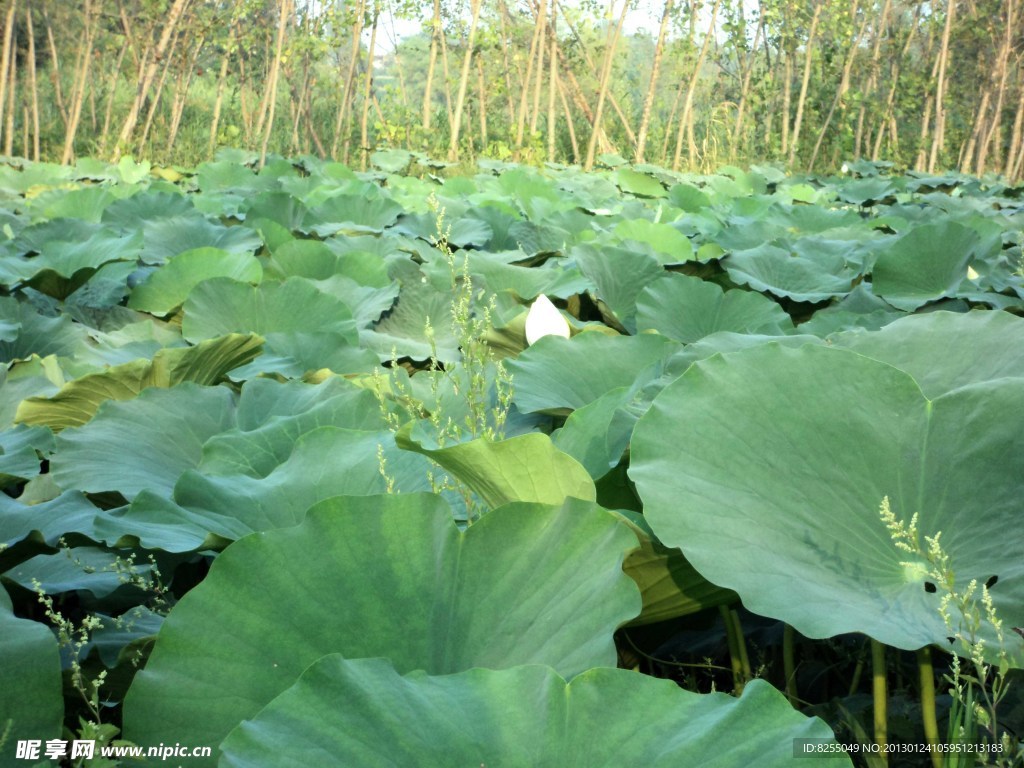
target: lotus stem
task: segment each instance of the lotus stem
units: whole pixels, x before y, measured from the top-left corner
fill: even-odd
[[[797,706],[798,700],[795,673],[795,631],[791,625],[785,622],[783,633],[783,664],[785,679],[785,693],[792,706]]]
[[[753,672],[750,663],[747,646],[742,628],[740,617],[737,610],[730,608],[730,615],[734,626],[742,671],[742,679],[744,683],[754,678]]]
[[[865,665],[864,649],[862,648],[858,655],[847,696],[853,696],[859,688]]]
[[[743,672],[736,634],[736,626],[733,622],[730,609],[722,604],[719,608],[724,623],[732,673],[734,682],[734,694],[738,696],[742,694],[744,685]]]
[[[872,656],[874,727],[874,739],[880,750],[879,755],[882,765],[888,765],[887,752],[887,693],[885,648],[883,644],[872,638],[871,642]]]
[[[936,748],[940,743],[936,707],[934,676],[931,649],[928,645],[917,651],[917,657],[920,681],[921,706],[924,731],[926,742]],[[930,752],[933,768],[943,768],[944,762],[942,753],[936,749]]]

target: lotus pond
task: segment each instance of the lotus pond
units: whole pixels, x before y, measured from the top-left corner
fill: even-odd
[[[71,167],[7,161],[0,179],[0,765],[30,765],[15,752],[23,740],[86,739],[107,744],[211,746],[213,754],[178,764],[240,766],[867,766],[888,765],[973,765],[977,754],[901,751],[900,745],[1004,744],[988,762],[1012,765],[1024,706],[1011,682],[1024,658],[1024,484],[1024,188],[958,175],[897,174],[884,164],[851,163],[842,177],[788,176],[771,166],[700,176],[608,161],[600,172],[482,162],[469,177],[398,151],[377,153],[370,173],[307,157],[257,164],[250,154],[227,151],[193,170],[83,160]],[[538,296],[552,301],[551,334],[526,342],[526,320]],[[838,740],[862,749],[852,758],[821,754]]]

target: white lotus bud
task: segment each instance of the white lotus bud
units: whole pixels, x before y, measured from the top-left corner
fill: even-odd
[[[568,323],[559,311],[545,295],[541,294],[536,299],[532,305],[527,316],[525,327],[525,333],[528,344],[532,345],[543,336],[554,335],[570,338],[570,328]]]
[[[970,280],[975,280],[979,278],[979,275],[972,267],[968,266],[967,273],[967,278]]]

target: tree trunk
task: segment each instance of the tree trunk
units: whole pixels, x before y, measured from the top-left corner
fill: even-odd
[[[259,168],[264,168],[266,156],[275,118],[279,75],[282,63],[285,35],[291,10],[291,0],[279,0],[279,18],[274,53],[271,65],[269,81],[266,86],[269,100],[267,117],[263,129],[263,133],[260,150]]]
[[[1020,30],[1020,22],[1017,15],[1017,0],[1005,0],[1004,36],[993,74],[993,79],[998,78],[996,102],[992,119],[980,145],[975,174],[981,176],[985,173],[989,150],[994,150],[996,155],[996,170],[1000,167],[1001,144],[995,141],[1000,132],[1003,108],[1007,94],[1009,57],[1013,46],[1013,30]]]
[[[56,106],[66,133],[68,121],[68,114],[63,96],[60,78],[60,64],[59,57],[53,34],[53,30],[45,4],[41,7],[46,28],[48,45],[51,60],[50,75],[51,81],[54,91],[54,97]]]
[[[126,37],[121,47],[111,75],[108,88],[107,101],[104,112],[104,121],[99,141],[98,152],[99,156],[105,156],[109,141],[118,83],[120,79],[121,69],[125,55],[130,45],[128,38]]]
[[[881,46],[891,7],[891,0],[885,0],[877,23],[874,29],[874,37],[867,81],[862,93],[854,139],[854,156],[859,158],[862,154],[862,146],[864,142],[864,128],[867,121],[868,102],[872,100],[876,89],[881,68]]]
[[[4,145],[4,154],[8,156],[14,156],[14,145],[16,105],[17,71],[17,59],[16,52],[12,50],[7,75],[9,79],[7,91],[6,118]]]
[[[120,158],[122,147],[129,145],[140,115],[142,107],[156,76],[156,72],[160,62],[166,54],[168,47],[175,32],[177,23],[189,3],[189,0],[175,0],[170,10],[154,54],[151,60],[146,64],[145,71],[139,82],[135,98],[118,137],[117,145],[114,149],[112,160],[116,162]]]
[[[373,78],[376,48],[376,41],[380,8],[379,0],[375,0],[373,15],[371,21],[371,34],[367,58],[367,65],[364,82],[364,95],[360,125],[361,149],[360,158],[360,169],[366,169],[371,148],[369,142],[368,118],[371,101],[373,94]]]
[[[546,20],[538,20],[538,24],[542,25],[542,29],[538,42],[536,73],[533,85],[533,91],[532,110],[530,120],[530,129],[531,135],[536,135],[540,111],[540,97],[542,86],[544,69],[545,53],[548,37]]]
[[[734,147],[739,145],[750,89],[750,85],[759,43],[764,29],[764,14],[761,14],[748,60],[744,68],[739,102],[737,108],[737,114],[732,137],[732,143]]]
[[[1012,183],[1024,177],[1024,77],[1018,77],[1018,88],[1019,94],[1016,112],[1010,137],[1009,150],[1005,170],[1005,174]],[[1020,68],[1017,73],[1021,74]]]
[[[526,123],[526,113],[528,106],[530,85],[532,81],[535,67],[534,63],[536,58],[542,32],[543,20],[546,16],[546,0],[540,0],[539,8],[536,14],[536,19],[528,57],[525,77],[522,83],[519,109],[515,140],[515,145],[517,153],[522,147],[524,139]]]
[[[473,49],[477,24],[479,17],[482,0],[471,0],[471,19],[461,71],[454,118],[450,139],[449,152],[449,159],[453,161],[458,160],[458,144],[460,135],[461,123],[473,54]]]
[[[598,101],[595,109],[594,124],[588,146],[587,154],[584,166],[584,171],[590,171],[593,167],[596,151],[599,131],[604,105],[609,89],[611,71],[618,42],[630,4],[630,0],[624,0],[618,22],[614,28],[609,26],[602,70],[599,84]],[[610,0],[609,5],[608,18],[611,19],[615,0]]]
[[[171,122],[166,143],[166,153],[169,160],[175,144],[195,71],[198,58],[203,46],[204,38],[201,36],[188,63],[186,71],[180,73],[175,89],[175,93],[172,102],[172,109]]]
[[[658,77],[661,63],[664,52],[665,42],[675,0],[665,0],[658,36],[653,57],[651,76],[644,102],[640,124],[637,135],[635,155],[635,163],[641,163],[645,162],[644,156],[652,109],[657,89]]]
[[[217,138],[223,102],[224,91],[226,86],[228,69],[234,46],[237,27],[236,23],[232,23],[218,74],[216,93],[210,129],[208,154],[211,158],[215,155],[217,144]]]
[[[28,49],[27,53],[28,65],[28,85],[30,92],[32,135],[32,159],[36,162],[40,162],[40,119],[38,97],[38,89],[36,65],[36,50],[34,40],[34,27],[32,19],[32,8],[28,7],[25,12],[26,20],[26,32],[28,40]]]
[[[632,145],[636,146],[636,137],[630,123],[613,91],[609,89],[607,93],[608,102],[616,114],[628,142]],[[589,54],[587,46],[573,24],[570,18],[563,14],[562,18],[576,41],[579,50],[582,54],[589,70],[600,82],[600,71]],[[552,5],[557,7],[557,2],[552,0]]]
[[[572,150],[574,164],[579,164],[580,160],[580,152],[574,125],[572,111],[570,110],[564,87],[560,79],[558,83],[559,96],[562,104],[570,139],[570,143]]]
[[[907,38],[901,51],[900,57],[893,63],[890,75],[890,86],[883,115],[878,127],[871,156],[873,161],[878,160],[880,155],[882,142],[886,132],[894,121],[893,114],[897,87],[899,83],[902,69],[902,63],[909,51],[915,36],[919,23],[922,8],[923,0],[919,0],[915,9],[915,13],[908,30]],[[891,151],[895,153],[895,146]]]
[[[488,145],[488,132],[487,119],[488,103],[486,85],[486,78],[483,67],[483,61],[482,57],[476,56],[477,70],[480,130],[481,134],[481,150],[485,152]]]
[[[555,53],[556,37],[555,18],[552,13],[552,22],[549,29],[551,45],[551,52],[549,58],[549,71],[548,94],[547,121],[548,162],[555,163],[556,137],[556,121],[555,100],[558,84],[557,57]]]
[[[69,118],[66,131],[61,163],[68,164],[74,160],[74,144],[84,102],[92,57],[92,48],[95,24],[96,20],[93,16],[93,8],[91,0],[85,0],[84,13],[83,19],[85,26],[84,38],[76,67],[76,74],[69,107]]]
[[[812,64],[814,39],[823,5],[818,2],[815,7],[806,43],[806,48],[803,77],[797,104],[797,110],[793,130],[788,160],[790,167],[795,164],[796,156],[799,146],[799,141]]]
[[[503,0],[499,4],[500,29],[501,33],[499,45],[502,51],[503,73],[506,89],[506,102],[509,115],[509,127],[515,122],[515,108],[508,52],[511,45],[507,29],[507,22],[508,10]]]
[[[168,51],[161,74],[149,106],[141,135],[136,145],[139,156],[143,156],[157,110],[160,104],[164,88],[172,66],[174,51],[180,38],[180,34],[175,34]]]
[[[945,77],[948,57],[950,35],[956,9],[956,0],[947,0],[947,14],[938,59],[938,70],[935,103],[935,127],[928,165],[928,173],[934,173],[940,154],[944,147],[945,139],[945,99],[946,81]]]
[[[434,0],[433,7],[433,16],[431,24],[431,40],[424,94],[422,116],[422,126],[425,137],[431,131],[432,111],[433,81],[436,65],[439,38],[443,33],[440,4],[440,0]]]
[[[344,134],[343,151],[343,158],[347,161],[348,154],[351,137],[351,128],[348,124],[349,120],[349,113],[353,96],[356,72],[358,64],[365,11],[365,0],[357,0],[352,35],[352,48],[341,99],[336,118],[334,139],[332,143],[331,156],[337,159],[338,153],[338,147]]]
[[[4,118],[7,111],[7,90],[9,86],[10,71],[16,58],[13,52],[14,36],[14,25],[17,7],[17,0],[11,0],[4,21],[4,34],[2,46],[2,53],[0,53],[0,125],[5,125]]]
[[[714,37],[715,24],[721,0],[715,0],[712,10],[710,27],[705,37],[687,87],[682,113],[680,117],[672,166],[673,170],[679,170],[684,135],[689,136],[688,147],[688,157],[691,168],[695,165],[696,149],[692,130],[693,100],[699,78],[711,41]]]
[[[855,36],[846,58],[843,69],[840,82],[826,118],[819,131],[807,172],[811,172],[816,161],[825,135],[830,125],[836,109],[841,104],[849,85],[852,68],[862,38],[867,27],[867,18],[866,14]],[[858,3],[855,1],[852,6],[852,14],[855,18]],[[841,111],[845,111],[845,105],[843,105]]]

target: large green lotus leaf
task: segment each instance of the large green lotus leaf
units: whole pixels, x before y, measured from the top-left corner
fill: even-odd
[[[93,493],[116,490],[129,500],[144,489],[170,495],[179,476],[187,469],[197,466],[202,456],[203,444],[212,436],[234,427],[232,392],[225,387],[202,387],[188,382],[169,388],[148,388],[133,399],[124,402],[108,401],[100,406],[94,418],[83,426],[63,430],[57,437],[55,454],[50,459],[51,474],[61,489],[75,489]]]
[[[737,289],[725,291],[715,284],[683,274],[670,274],[649,284],[637,299],[637,326],[639,330],[653,329],[665,336],[687,344],[695,342],[715,332],[726,331],[745,333],[782,335],[794,329],[791,319],[776,302],[758,293]]]
[[[196,210],[189,215],[167,216],[146,221],[143,226],[145,242],[142,258],[146,263],[163,263],[178,254],[196,249],[210,247],[245,256],[251,256],[263,244],[257,233],[247,227],[239,226],[228,227],[208,219]]]
[[[305,277],[315,281],[325,279],[339,272],[340,257],[323,242],[318,240],[304,240],[296,239],[285,243],[274,249],[273,255],[267,267],[267,275],[281,279],[294,276]]]
[[[87,375],[67,383],[55,394],[49,397],[37,396],[27,398],[19,404],[15,418],[18,423],[48,426],[55,430],[83,425],[93,418],[101,404],[109,400],[130,400],[149,387],[173,387],[186,381],[201,385],[214,385],[223,380],[228,372],[252,360],[260,351],[263,339],[253,334],[230,334],[202,342],[192,347],[162,349],[150,360],[141,359],[111,368],[101,373]]]
[[[231,371],[230,378],[237,381],[252,379],[262,375],[275,375],[286,378],[300,378],[312,371],[327,371],[340,374],[362,373],[372,369],[379,364],[379,357],[371,351],[350,345],[350,337],[337,332],[271,332],[265,334],[264,353],[250,363]]]
[[[553,225],[557,223],[566,224],[566,219],[580,212],[572,211],[563,211],[551,217],[546,223],[538,223],[531,221],[516,221],[509,228],[509,237],[515,240],[516,247],[526,254],[532,256],[548,253],[562,252],[575,238],[566,227]],[[583,228],[589,229],[591,224],[588,220]]]
[[[20,740],[32,739],[43,740],[59,738],[64,714],[60,655],[57,640],[51,631],[43,624],[14,616],[11,600],[6,591],[0,587],[0,689],[6,693],[0,699],[0,721],[6,738],[0,758],[0,766],[7,768],[26,765],[26,761],[15,758],[15,744]]]
[[[440,449],[427,449],[410,437],[410,425],[395,437],[399,447],[428,456],[471,488],[492,508],[514,501],[560,504],[568,497],[594,501],[596,496],[593,480],[584,467],[572,457],[556,448],[548,436],[541,433],[531,433],[499,441],[492,441],[482,438]]]
[[[54,187],[58,186],[74,176],[74,169],[69,166],[52,163],[13,163],[9,157],[8,162],[0,166],[0,187],[6,193],[16,196],[22,195],[37,186]]]
[[[693,259],[694,251],[692,243],[682,232],[668,224],[653,222],[640,218],[624,220],[615,227],[614,234],[621,241],[632,240],[650,245],[663,265],[684,263]]]
[[[556,448],[568,454],[578,461],[592,478],[600,479],[619,463],[628,444],[636,418],[628,418],[629,413],[626,407],[633,399],[636,393],[634,387],[619,387],[608,392],[597,399],[573,411],[567,418],[563,426],[551,435]]]
[[[280,383],[272,379],[252,379],[243,387],[237,408],[237,428],[213,436],[204,444],[200,472],[214,475],[244,474],[254,477],[264,477],[287,459],[299,437],[319,427],[328,426],[359,430],[379,430],[386,427],[376,397],[370,392],[337,378],[331,378],[316,386],[295,381]]]
[[[1004,312],[976,311],[967,313],[936,312],[907,316],[889,324],[876,333],[858,332],[839,334],[828,339],[833,345],[847,348],[869,357],[886,362],[912,375],[928,398],[933,398],[965,385],[1007,377],[1024,378],[1024,320]]]
[[[351,234],[360,233],[379,233],[396,222],[403,210],[402,206],[382,194],[379,187],[368,183],[363,191],[352,194],[342,193],[329,198],[309,211],[303,222],[302,230],[314,233],[320,237],[325,237],[342,232]]]
[[[165,315],[184,303],[191,290],[204,280],[216,277],[226,277],[240,282],[258,283],[262,276],[262,269],[258,261],[248,255],[228,252],[214,248],[201,248],[176,254],[164,265],[151,274],[147,280],[133,290],[128,303],[129,307],[154,314]]]
[[[130,197],[118,200],[108,205],[103,212],[102,221],[124,231],[134,231],[147,222],[170,216],[184,216],[196,214],[192,200],[187,195],[172,192],[147,189],[138,192]]]
[[[108,186],[89,186],[71,190],[59,189],[51,190],[30,200],[26,200],[26,211],[33,220],[48,220],[62,218],[80,219],[94,224],[99,222],[106,207],[117,199],[113,188]]]
[[[628,510],[616,510],[617,514],[632,528],[639,541],[639,547],[630,553],[622,568],[637,584],[641,592],[643,606],[640,615],[630,622],[631,627],[693,614],[718,605],[734,603],[739,599],[734,592],[712,584],[696,571],[678,549],[665,547],[657,538],[641,513]],[[621,478],[625,482],[625,469]]]
[[[30,538],[54,547],[60,538],[70,533],[80,533],[94,539],[94,522],[101,512],[89,502],[81,492],[65,492],[53,500],[31,505],[26,505],[11,498],[5,494],[0,494],[0,544],[11,548],[17,543]]]
[[[256,531],[294,525],[302,520],[306,512],[313,504],[333,496],[366,496],[384,493],[387,489],[387,482],[380,471],[382,462],[397,491],[413,492],[430,490],[428,475],[433,465],[424,456],[398,449],[390,431],[366,431],[324,426],[305,433],[296,439],[286,460],[261,477],[242,474],[207,476],[193,470],[184,472],[175,488],[174,499],[177,504],[197,512],[211,513],[215,520],[234,518]]]
[[[226,278],[215,278],[205,281],[193,289],[184,305],[183,336],[193,342],[229,333],[308,332],[335,332],[354,345],[358,339],[351,311],[343,302],[322,292],[309,280],[296,277],[280,283],[269,283],[253,286]]]
[[[398,174],[408,168],[413,156],[408,150],[399,149],[375,150],[370,156],[370,162],[374,167],[378,168],[387,173]]]
[[[535,171],[520,167],[515,167],[503,172],[498,179],[495,190],[487,199],[491,201],[499,201],[507,207],[510,201],[517,204],[528,220],[545,221],[553,212],[573,207],[573,203],[550,179],[542,177]]]
[[[56,393],[65,380],[56,357],[41,358],[33,356],[28,360],[14,363],[9,367],[0,365],[0,427],[5,429],[13,426],[17,409],[23,400],[33,396],[42,397]]]
[[[5,344],[13,341],[18,338],[23,322],[21,304],[13,297],[0,297],[0,342]]]
[[[580,408],[614,389],[630,386],[644,375],[645,369],[668,356],[678,348],[677,342],[655,335],[610,337],[599,333],[582,333],[568,340],[552,336],[544,337],[506,365],[515,378],[515,404],[521,411],[530,412]]]
[[[614,175],[616,184],[624,192],[642,197],[657,198],[668,196],[666,190],[662,184],[650,175],[626,168],[619,168]]]
[[[643,500],[646,519],[663,544],[677,547],[708,580],[736,591],[750,610],[788,622],[809,638],[861,631],[884,643],[906,649],[946,642],[947,631],[938,611],[939,594],[928,594],[925,569],[894,546],[878,512],[886,496],[896,516],[906,521],[917,513],[922,536],[940,533],[959,584],[999,577],[991,593],[1003,621],[1024,626],[1024,567],[1014,541],[1020,504],[1018,479],[1024,474],[1024,434],[1006,414],[1024,411],[1024,379],[1003,379],[964,387],[929,401],[908,373],[846,350],[810,345],[793,349],[771,344],[699,362],[663,391],[634,430],[630,473]]]
[[[127,506],[95,516],[92,536],[112,547],[141,547],[148,550],[162,550],[173,553],[220,549],[254,531],[252,527],[233,517],[204,510],[185,509],[163,495],[143,490]]]
[[[245,537],[216,558],[208,577],[177,604],[165,621],[146,669],[137,676],[125,702],[125,736],[140,744],[174,740],[213,745],[294,683],[307,666],[330,652],[351,658],[388,657],[399,671],[421,670],[443,675],[476,667],[502,668],[523,664],[547,664],[568,677],[594,666],[615,664],[612,632],[640,609],[636,587],[620,569],[625,552],[635,546],[637,538],[611,515],[592,504],[576,502],[557,507],[518,504],[491,511],[466,531],[459,531],[446,504],[432,493],[332,499],[313,509],[299,526]]]
[[[354,262],[367,262],[371,260],[377,263],[386,278],[383,264],[378,257],[371,254],[353,253],[343,258],[342,269],[359,273],[355,279],[339,274],[323,280],[316,281],[316,285],[322,292],[337,298],[349,306],[359,329],[367,329],[380,320],[381,316],[394,305],[400,291],[399,283],[388,281],[380,287],[373,287],[371,270],[349,269]]]
[[[685,347],[668,358],[665,367],[665,372],[661,380],[662,385],[667,385],[670,381],[685,371],[692,363],[709,358],[716,354],[733,352],[772,343],[789,347],[798,347],[807,344],[826,344],[822,338],[807,334],[795,334],[784,337],[754,334],[743,334],[731,332],[718,332]],[[671,377],[669,381],[664,381],[664,376]]]
[[[46,294],[58,299],[64,299],[85,284],[100,267],[110,262],[119,261],[135,262],[139,256],[143,242],[140,233],[122,234],[106,227],[69,219],[58,219],[24,229],[13,246],[16,251],[35,255],[5,258],[0,265],[0,284],[26,283]]]
[[[483,248],[492,240],[494,232],[487,222],[480,219],[461,216],[451,221],[444,222],[446,240],[451,248],[465,248],[470,247]],[[433,213],[405,214],[390,231],[434,243],[438,240],[437,216]]]
[[[840,199],[861,206],[879,201],[892,196],[898,191],[892,179],[879,177],[872,177],[848,181],[838,187],[837,192]]]
[[[0,297],[0,363],[26,359],[34,354],[44,357],[51,355],[73,357],[86,346],[87,336],[83,328],[73,323],[69,316],[45,317],[39,314],[31,304],[19,301],[12,297]]]
[[[665,272],[662,266],[652,255],[639,253],[616,247],[585,244],[573,248],[570,254],[585,277],[593,284],[596,294],[608,307],[625,330],[631,333],[636,333],[636,300],[645,287]]]
[[[756,290],[803,302],[820,302],[849,293],[857,273],[850,269],[833,272],[816,261],[800,256],[791,254],[789,250],[768,243],[744,250],[736,251],[723,262],[731,279],[738,284],[747,285]]]
[[[104,598],[124,586],[124,574],[117,564],[118,554],[94,547],[78,547],[67,549],[62,547],[57,553],[37,555],[4,572],[2,579],[19,585],[26,590],[33,590],[36,583],[43,592],[53,595],[70,592],[87,592],[98,598]],[[136,564],[135,569],[143,578],[150,573],[154,566],[150,564]]]
[[[458,362],[462,356],[452,330],[451,294],[438,292],[428,281],[424,274],[421,278],[414,277],[403,285],[395,304],[372,329],[360,331],[361,344],[376,353],[381,361],[391,360],[393,353],[399,358],[408,357],[418,360],[428,360],[435,351],[438,359],[445,363]],[[425,332],[428,322],[434,333],[434,350]]]
[[[40,453],[46,455],[53,451],[54,439],[51,431],[43,427],[28,427],[21,425],[12,429],[0,430],[0,488],[13,479],[28,479],[40,474]]]
[[[477,253],[469,256],[469,269],[474,278],[480,278],[490,293],[499,293],[503,291],[511,291],[520,298],[531,299],[543,293],[551,297],[564,298],[584,291],[591,287],[590,282],[574,267],[552,267],[548,266],[531,268],[507,263],[499,256]],[[442,279],[450,279],[447,264],[441,269]]]
[[[105,327],[104,318],[116,318],[113,323],[128,322],[132,320],[120,320],[121,317],[136,319],[135,315],[120,305],[130,291],[129,282],[138,268],[135,262],[117,261],[106,263],[94,272],[86,282],[76,288],[64,298],[64,309],[77,320],[93,327]],[[32,281],[32,285],[39,291],[48,295],[59,296],[62,292],[59,282],[61,278],[49,276]]]
[[[669,201],[676,207],[688,212],[696,212],[711,207],[711,198],[703,191],[689,183],[677,183],[668,190]]]
[[[286,192],[267,192],[257,196],[245,211],[246,221],[261,219],[275,222],[289,231],[297,230],[308,213],[307,207],[299,200]]]
[[[919,225],[894,242],[878,256],[872,271],[872,288],[874,293],[900,309],[911,311],[931,301],[953,295],[966,276],[967,266],[974,256],[980,242],[978,234],[973,229],[949,220]]]
[[[311,240],[293,240],[276,248],[266,270],[266,277],[283,279],[294,276],[310,278],[322,292],[336,297],[349,306],[361,329],[377,321],[382,313],[390,308],[398,294],[399,288],[388,275],[385,260],[373,253],[356,251],[339,254],[323,242]]]
[[[136,233],[126,233],[102,224],[89,223],[78,219],[53,219],[32,225],[22,230],[11,244],[12,253],[25,258],[16,265],[8,262],[5,267],[25,272],[27,277],[43,269],[49,269],[64,277],[70,277],[79,270],[88,267],[97,267],[110,260],[136,260],[142,245],[141,237]]]
[[[677,684],[619,669],[591,669],[567,681],[548,666],[520,666],[503,670],[474,669],[446,676],[429,676],[420,670],[402,677],[386,659],[350,660],[334,653],[319,660],[253,719],[241,723],[221,745],[223,767],[306,766],[311,754],[345,765],[433,768],[437,766],[502,766],[510,768],[620,768],[626,766],[661,768],[695,765],[728,768],[743,765],[771,767],[793,766],[795,738],[834,741],[834,735],[823,721],[797,713],[777,690],[764,681],[754,680],[739,699],[720,693],[702,695],[681,689]],[[815,757],[798,761],[809,766],[853,766],[848,758]],[[302,756],[293,748],[302,743]]]

